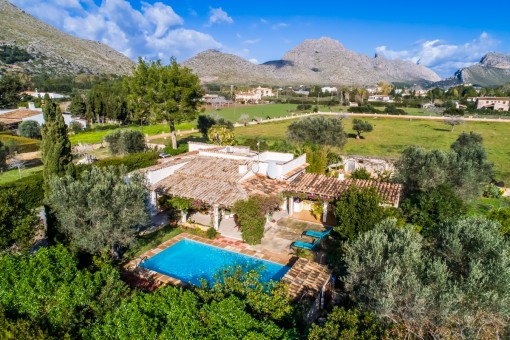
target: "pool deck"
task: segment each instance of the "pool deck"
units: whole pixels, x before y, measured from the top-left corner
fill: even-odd
[[[165,250],[183,239],[188,239],[242,254],[288,266],[292,265],[298,259],[291,255],[271,252],[264,250],[253,250],[247,249],[247,245],[241,241],[230,239],[225,237],[221,237],[214,239],[209,239],[186,233],[181,233],[157,246],[157,247],[145,252],[141,255],[127,263],[124,268],[128,270],[139,270],[140,274],[154,280],[158,284],[164,285],[168,284],[180,286],[189,286],[190,284],[178,279],[154,271],[139,267],[141,260],[145,260]]]

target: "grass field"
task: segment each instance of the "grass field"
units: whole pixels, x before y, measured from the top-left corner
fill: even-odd
[[[439,121],[396,119],[376,117],[365,118],[375,127],[372,132],[363,134],[364,139],[357,140],[351,137],[341,152],[343,154],[349,154],[396,158],[400,155],[403,149],[410,145],[418,145],[430,149],[448,149],[462,131],[473,131],[481,134],[484,138],[484,144],[488,154],[489,160],[495,163],[496,177],[510,183],[510,124],[493,122],[467,122],[463,125],[457,126],[454,131],[450,133],[450,127]],[[249,138],[259,138],[268,140],[285,139],[287,126],[293,121],[289,120],[265,124],[252,125],[245,127],[240,127],[235,129],[236,136],[241,140]],[[348,118],[344,120],[345,131],[354,137],[355,133],[352,129],[352,119]]]
[[[106,135],[114,130],[101,130],[99,131],[88,131],[74,135],[70,135],[70,140],[72,144],[76,144],[80,143],[87,144],[92,144],[101,143]],[[170,129],[168,124],[157,124],[153,125],[148,125],[143,127],[143,133],[150,135],[155,135],[163,133],[169,133]],[[196,128],[196,122],[187,122],[176,125],[176,130],[189,130],[192,128]],[[128,128],[135,130],[142,131],[142,126],[131,126]]]
[[[207,109],[204,114],[213,115],[218,115],[230,121],[234,122],[239,122],[240,116],[244,114],[248,114],[251,119],[257,118],[266,119],[268,116],[272,118],[279,117],[283,117],[289,115],[289,111],[295,111],[297,107],[297,104],[262,104],[258,105],[244,105],[232,108],[224,108],[220,110]]]
[[[14,181],[19,179],[19,174],[18,169],[14,169],[9,171],[1,172],[0,175],[0,184],[2,184]],[[43,170],[43,166],[42,165],[30,168],[22,169],[21,170],[22,177],[26,177],[35,173]]]

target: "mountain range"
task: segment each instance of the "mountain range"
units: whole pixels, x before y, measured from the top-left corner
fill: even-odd
[[[200,53],[182,63],[193,70],[204,83],[233,84],[242,84],[295,85],[299,84],[336,85],[365,85],[374,84],[381,81],[413,84],[449,86],[465,83],[483,86],[499,85],[510,82],[510,55],[489,52],[476,64],[460,69],[450,78],[441,80],[437,74],[424,66],[401,60],[391,60],[377,54],[372,58],[347,49],[338,41],[324,37],[319,39],[306,40],[286,53],[280,60],[269,61],[262,64],[255,64],[238,56],[211,50]],[[10,72],[53,75],[76,74],[124,75],[130,73],[135,64],[131,59],[106,45],[100,42],[82,39],[66,34],[34,17],[5,0],[0,0],[0,75]]]
[[[135,64],[131,59],[102,43],[78,38],[62,32],[52,26],[45,23],[13,5],[7,0],[0,0],[0,44],[4,50],[24,51],[27,56],[23,61],[12,63],[6,62],[5,58],[0,58],[0,74],[7,72],[14,71],[36,74],[77,74],[81,73],[98,74],[112,74],[119,75],[129,73]]]
[[[492,86],[501,85],[510,82],[510,55],[506,55],[498,53],[490,52],[485,55],[480,61],[480,62],[471,66],[459,70],[454,74],[454,79],[461,83],[468,83],[481,86]]]
[[[380,81],[393,82],[435,82],[441,79],[435,72],[423,66],[408,61],[396,60],[390,60],[378,55],[373,58],[347,50],[339,41],[324,37],[319,39],[306,40],[285,54],[280,60],[270,61],[257,65],[237,56],[213,50],[203,52],[187,60],[182,64],[192,69],[205,83],[237,84],[272,84],[276,85],[295,84],[326,84],[357,85],[374,84]]]

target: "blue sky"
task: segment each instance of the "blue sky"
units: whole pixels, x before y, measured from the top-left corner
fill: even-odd
[[[443,77],[452,76],[454,71],[461,67],[475,63],[487,52],[494,51],[510,54],[510,30],[508,10],[510,6],[507,2],[495,0],[486,9],[481,2],[423,1],[393,1],[389,2],[373,1],[293,1],[218,1],[164,0],[160,1],[118,0],[9,0],[14,4],[42,20],[66,32],[79,37],[103,42],[134,59],[140,56],[150,59],[160,59],[166,63],[173,55],[181,62],[200,52],[211,48],[238,55],[255,63],[259,63],[282,58],[285,53],[306,39],[328,37],[338,40],[348,49],[370,56],[377,52],[389,58],[407,59],[429,67]]]

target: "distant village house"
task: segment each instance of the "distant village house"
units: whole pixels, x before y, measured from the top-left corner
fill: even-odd
[[[497,111],[509,111],[510,107],[510,98],[508,97],[477,97],[476,100],[476,109],[487,109]]]

